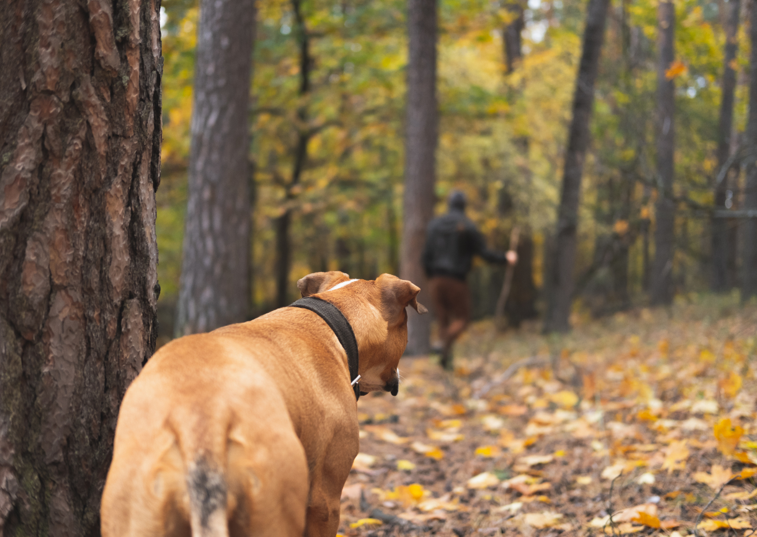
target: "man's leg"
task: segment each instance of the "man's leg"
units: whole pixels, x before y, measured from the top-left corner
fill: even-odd
[[[466,282],[450,278],[446,288],[445,298],[448,306],[447,312],[448,318],[448,324],[446,328],[443,343],[442,366],[448,370],[453,370],[452,349],[454,341],[461,335],[469,323],[471,310],[469,289]]]
[[[438,277],[432,277],[429,281],[429,293],[432,304],[433,313],[437,321],[438,329],[438,337],[441,344],[438,350],[443,356],[449,323],[449,319],[448,308],[444,301],[444,291],[445,285],[444,278]]]

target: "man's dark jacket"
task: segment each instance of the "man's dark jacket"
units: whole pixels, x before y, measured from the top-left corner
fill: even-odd
[[[421,259],[423,267],[428,277],[439,276],[448,276],[463,280],[471,269],[473,256],[478,255],[488,262],[497,263],[506,263],[505,254],[487,249],[484,236],[479,232],[471,220],[467,218],[462,210],[455,208],[450,208],[449,212],[432,220],[428,225],[425,244]]]

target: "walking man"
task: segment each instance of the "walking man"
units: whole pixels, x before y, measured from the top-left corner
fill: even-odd
[[[448,370],[452,370],[452,345],[469,323],[471,312],[471,300],[466,278],[471,269],[473,256],[478,255],[489,263],[517,263],[517,254],[513,250],[503,253],[487,249],[484,236],[480,233],[473,222],[465,215],[466,197],[462,192],[456,190],[451,193],[448,199],[448,212],[432,220],[428,225],[425,244],[422,256],[422,264],[429,280],[429,291],[434,310],[439,326],[439,333],[442,345],[441,352],[441,365]]]

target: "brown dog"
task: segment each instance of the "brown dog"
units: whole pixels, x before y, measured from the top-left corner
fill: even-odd
[[[127,391],[120,410],[113,457],[102,500],[102,533],[104,537],[151,536],[334,536],[339,526],[341,492],[359,448],[356,396],[351,387],[347,353],[326,321],[311,311],[291,307],[278,309],[253,321],[175,340],[158,351]],[[342,272],[310,274],[297,283],[303,298],[314,294],[337,307],[351,325],[359,351],[359,386],[362,393],[379,390],[396,392],[399,381],[397,366],[407,342],[407,305],[425,313],[425,308],[416,301],[418,286],[385,273],[374,281],[352,280]]]

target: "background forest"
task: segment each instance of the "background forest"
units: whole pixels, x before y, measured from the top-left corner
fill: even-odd
[[[311,271],[339,269],[365,279],[386,271],[398,273],[398,242],[401,235],[407,50],[405,2],[276,1],[259,2],[249,111],[253,194],[253,267],[251,311],[257,314],[276,307],[276,248],[290,249],[289,299],[295,296],[294,280]],[[531,231],[533,240],[532,281],[542,289],[545,246],[554,230],[585,14],[584,2],[532,0],[525,6],[480,0],[448,0],[439,5],[438,82],[440,128],[436,184],[437,214],[451,188],[463,189],[469,197],[469,213],[495,248],[504,249],[514,224]],[[641,0],[611,5],[600,63],[580,207],[576,272],[577,292],[593,313],[609,312],[644,298],[652,258],[656,192],[654,136],[655,121],[657,2]],[[717,171],[717,137],[726,35],[726,2],[676,1],[675,61],[667,76],[675,80],[676,134],[674,196],[677,200],[673,283],[678,293],[703,291],[711,284],[711,215]],[[197,1],[166,0],[162,11],[164,63],[162,184],[157,193],[160,301],[169,312],[177,298],[187,192],[194,55],[198,17]],[[735,133],[744,132],[748,98],[748,39],[743,24],[738,33],[738,56],[729,64],[736,72]],[[492,289],[499,289],[503,270],[479,266],[472,277],[478,316],[493,312]],[[728,290],[738,284],[737,220],[729,220]],[[522,28],[521,58],[509,58],[503,37],[510,27]],[[737,174],[730,174],[726,206],[737,210],[743,201]],[[276,219],[291,213],[291,243],[276,243]],[[305,133],[308,153],[300,176],[293,177],[298,144]],[[309,41],[309,68],[302,74],[301,36]],[[303,76],[309,88],[302,92]]]

